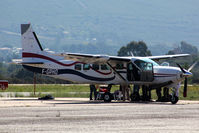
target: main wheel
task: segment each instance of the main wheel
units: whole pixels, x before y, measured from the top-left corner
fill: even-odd
[[[111,94],[108,92],[107,91],[104,95],[104,102],[111,102]]]
[[[172,104],[176,104],[178,102],[179,98],[175,95],[171,96],[171,102]]]

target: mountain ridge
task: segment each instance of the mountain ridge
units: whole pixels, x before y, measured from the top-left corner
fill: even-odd
[[[198,6],[199,2],[195,0],[188,1],[184,0],[166,1],[153,0],[149,1],[145,0],[111,0],[107,1],[103,0],[58,0],[60,1],[48,0],[43,1],[41,0],[32,1],[20,0],[21,1],[14,0],[10,1],[2,0],[0,6],[1,16],[0,27],[0,47],[8,45],[19,47],[21,46],[20,41],[20,23],[27,23],[31,22],[35,31],[44,47],[57,51],[61,51],[91,53],[99,53],[115,55],[121,46],[125,45],[131,41],[136,41],[143,40],[148,46],[154,55],[164,54],[170,49],[179,45],[181,41],[185,41],[199,47],[199,10]],[[161,49],[161,53],[157,53],[158,49]],[[160,48],[164,46],[164,50]]]

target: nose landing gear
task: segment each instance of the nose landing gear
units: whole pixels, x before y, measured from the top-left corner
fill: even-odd
[[[178,93],[178,89],[173,88],[172,90],[172,94],[170,96],[170,100],[172,104],[176,104],[178,102],[179,98],[177,95]]]

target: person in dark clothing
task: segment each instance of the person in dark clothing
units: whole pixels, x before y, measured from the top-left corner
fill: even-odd
[[[147,101],[152,101],[151,94],[151,88],[147,87]]]
[[[112,84],[110,84],[107,86],[108,92],[111,92]]]
[[[133,91],[130,97],[131,97],[131,101],[139,101],[140,100],[140,96],[139,92],[140,86],[138,85],[134,85],[133,90]]]
[[[96,101],[97,95],[97,94],[95,85],[92,85],[91,83],[90,88],[90,100],[93,100],[92,95],[94,91],[94,98]]]
[[[122,93],[122,100],[125,101],[125,93],[124,86],[120,85],[119,87],[119,91],[123,92]]]
[[[151,89],[148,87],[144,85],[142,87],[142,94],[143,92],[142,99],[144,101],[151,101]]]
[[[142,101],[146,101],[147,97],[147,91],[145,86],[143,84],[142,89]]]
[[[120,89],[119,89],[122,93],[123,96],[122,99],[124,102],[126,99],[125,90],[126,88],[125,87],[127,86],[123,85],[120,85]]]
[[[156,89],[156,93],[158,97],[159,98],[155,101],[160,102],[166,102],[170,101],[169,98],[169,88],[165,87],[163,89],[163,97],[161,93],[161,88]]]
[[[161,92],[161,87],[156,89],[156,92],[158,99],[155,101],[160,102],[162,97]]]
[[[169,88],[165,87],[163,89],[163,95],[162,100],[163,102],[167,102],[170,101],[169,98]]]

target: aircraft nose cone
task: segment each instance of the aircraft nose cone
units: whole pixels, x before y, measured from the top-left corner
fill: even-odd
[[[190,72],[186,70],[185,69],[185,73],[183,75],[186,77],[191,77],[193,74]]]

